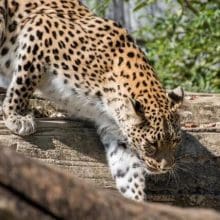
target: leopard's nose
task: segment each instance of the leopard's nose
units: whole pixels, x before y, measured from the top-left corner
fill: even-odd
[[[167,165],[167,161],[164,159],[162,159],[160,163],[160,169],[162,170],[166,170]]]
[[[168,160],[164,159],[162,159],[160,163],[160,168],[162,171],[166,171],[171,169],[174,163],[174,160],[172,159]]]

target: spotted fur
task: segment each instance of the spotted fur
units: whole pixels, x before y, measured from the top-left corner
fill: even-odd
[[[14,133],[23,136],[33,134],[36,130],[36,125],[32,115],[26,113],[26,109],[29,99],[36,90],[40,91],[46,98],[54,101],[75,116],[82,117],[95,121],[102,141],[105,147],[111,171],[119,191],[127,197],[141,201],[146,198],[144,190],[144,175],[148,173],[152,174],[168,172],[174,165],[174,157],[176,148],[180,139],[179,117],[176,111],[183,99],[183,93],[180,89],[167,95],[145,56],[125,29],[113,21],[98,17],[92,13],[78,0],[1,0],[0,5],[0,86],[7,88],[7,94],[3,104],[3,109],[5,125]]]

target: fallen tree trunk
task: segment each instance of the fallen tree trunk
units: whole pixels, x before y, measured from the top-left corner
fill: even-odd
[[[40,164],[35,161],[25,158],[10,150],[6,150],[1,145],[0,154],[0,219],[12,220],[17,219],[23,220],[27,219],[38,220],[62,219],[75,220],[94,220],[119,220],[124,219],[128,220],[132,219],[139,220],[143,219],[172,220],[208,220],[219,220],[220,216],[217,212],[209,210],[199,209],[184,209],[158,204],[148,203],[144,204],[131,201],[120,196],[116,196],[111,193],[94,189],[93,186],[84,183],[63,173]]]
[[[181,113],[183,129],[189,132],[183,132],[183,141],[177,157],[181,157],[181,164],[175,176],[163,175],[154,177],[150,176],[146,179],[147,196],[149,201],[161,202],[171,204],[183,206],[191,206],[210,207],[220,210],[220,129],[219,125],[220,115],[220,95],[215,95],[203,94],[201,95],[193,94],[186,97],[186,102]],[[58,167],[87,181],[94,184],[98,188],[115,191],[115,186],[106,163],[104,151],[94,128],[93,124],[77,120],[73,120],[66,118],[60,118],[58,117],[51,119],[42,118],[37,120],[38,128],[37,133],[31,136],[23,138],[12,134],[0,120],[0,145],[14,150],[22,154],[39,160],[54,167]],[[51,108],[52,115],[56,115],[51,104],[42,100],[34,100],[36,108],[41,109],[41,113]]]

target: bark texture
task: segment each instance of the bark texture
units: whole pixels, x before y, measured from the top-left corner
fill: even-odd
[[[220,108],[220,95],[198,94],[190,94],[186,96],[186,100],[181,113],[182,117],[183,135],[183,141],[179,149],[177,156],[180,162],[175,176],[164,175],[147,177],[146,181],[148,200],[151,201],[183,206],[191,206],[210,207],[220,210]],[[77,120],[71,120],[65,117],[65,113],[62,112],[58,113],[47,102],[40,100],[32,100],[33,105],[39,110],[49,116],[56,117],[49,119],[48,118],[38,119],[38,129],[37,133],[31,136],[23,138],[12,134],[4,125],[0,120],[0,145],[18,152],[26,156],[40,161],[53,167],[60,168],[69,174],[73,174],[98,188],[111,191],[115,193],[115,186],[106,163],[104,151],[95,130],[93,124]],[[53,113],[45,112],[52,108]]]
[[[47,220],[56,219],[81,220],[85,219],[92,220],[119,220],[124,219],[129,220],[131,219],[140,220],[144,219],[149,220],[155,219],[160,220],[208,220],[219,220],[220,216],[218,212],[202,209],[198,210],[194,209],[182,209],[159,204],[145,203],[147,204],[133,202],[118,195],[116,196],[109,192],[99,191],[94,188],[90,185],[80,181],[76,178],[70,177],[61,172],[55,170],[24,157],[10,150],[5,149],[1,147],[0,152],[0,218],[4,220],[13,220],[17,219],[22,220],[30,219],[35,220]]]

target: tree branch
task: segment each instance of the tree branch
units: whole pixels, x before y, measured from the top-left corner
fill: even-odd
[[[58,219],[79,220],[83,219],[94,220],[119,220],[123,219],[130,220],[134,219],[137,220],[151,219],[164,220],[178,220],[182,219],[199,220],[215,220],[220,219],[218,212],[202,209],[198,210],[194,209],[183,209],[164,205],[149,203],[144,204],[131,201],[109,192],[99,191],[95,189],[90,185],[68,176],[60,172],[40,164],[33,160],[28,159],[12,151],[6,150],[1,145],[0,150],[0,217],[5,215],[10,216],[9,220],[16,219],[26,219],[16,215],[16,213],[26,213],[27,218],[32,220],[39,219],[43,220],[54,219]],[[20,200],[19,205],[8,205],[7,201]],[[2,201],[6,201],[5,206],[2,209]],[[24,204],[29,207],[27,210]]]

